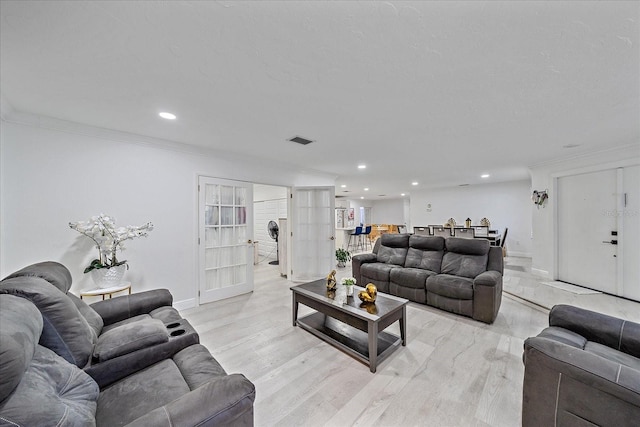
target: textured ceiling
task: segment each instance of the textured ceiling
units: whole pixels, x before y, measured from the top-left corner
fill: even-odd
[[[3,100],[19,111],[264,158],[339,175],[337,184],[347,184],[348,193],[338,186],[336,194],[396,197],[412,189],[528,178],[528,165],[640,142],[639,2],[524,2],[311,2],[197,2],[1,1],[0,82]],[[158,118],[158,111],[173,111],[179,118],[171,123]],[[297,135],[316,141],[304,146],[285,141]],[[480,173],[492,174],[488,180],[481,180]],[[368,169],[358,170],[357,163],[365,163]],[[580,144],[571,150],[562,146]]]

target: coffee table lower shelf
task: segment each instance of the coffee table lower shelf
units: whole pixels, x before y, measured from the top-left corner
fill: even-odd
[[[319,312],[316,312],[301,318],[297,319],[297,325],[321,339],[355,358],[370,367],[372,372],[375,372],[377,366],[371,366],[369,354],[369,336],[367,332],[362,331],[336,319]],[[383,361],[402,344],[402,339],[396,335],[381,331],[376,335],[378,336],[376,365]]]

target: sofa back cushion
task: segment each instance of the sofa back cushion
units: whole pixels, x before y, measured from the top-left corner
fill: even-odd
[[[40,339],[40,344],[52,350],[67,361],[81,368],[86,366],[92,353],[96,338],[95,332],[89,325],[73,302],[64,294],[45,280],[38,277],[22,276],[3,280],[0,284],[0,294],[11,294],[31,301],[37,308],[42,316],[44,326]]]
[[[403,234],[383,234],[380,238],[380,245],[377,254],[377,262],[389,264],[404,265],[405,260],[409,245],[409,235]]]
[[[19,270],[6,277],[5,280],[10,278],[30,276],[42,278],[66,294],[70,289],[72,282],[72,276],[68,269],[62,264],[52,261],[47,261],[30,265]]]
[[[95,332],[96,336],[100,335],[104,324],[102,317],[91,307],[73,294],[69,293],[72,283],[72,276],[68,269],[63,265],[57,262],[51,261],[36,263],[23,268],[6,277],[4,280],[19,277],[38,277],[43,279],[58,289],[70,298],[79,311]]]
[[[0,295],[0,406],[20,383],[33,357],[43,326],[42,316],[34,305],[25,299],[10,295]]]
[[[488,255],[490,247],[489,241],[485,239],[469,239],[452,237],[445,240],[445,245],[446,251],[443,257],[441,269],[441,273],[470,278],[474,278],[487,269]]]
[[[442,260],[444,255],[445,239],[439,236],[427,236],[411,235],[409,239],[409,248],[405,260],[404,267],[413,268],[418,268],[432,271],[436,273],[440,273]]]

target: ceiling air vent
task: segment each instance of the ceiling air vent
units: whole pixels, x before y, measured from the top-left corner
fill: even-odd
[[[306,145],[311,143],[315,141],[313,141],[299,136],[297,136],[290,138],[288,141],[294,142],[302,145]]]

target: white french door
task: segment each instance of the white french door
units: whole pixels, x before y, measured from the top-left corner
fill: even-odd
[[[640,301],[640,268],[638,264],[640,239],[640,217],[637,213],[640,193],[640,166],[629,167],[605,170],[558,178],[557,186],[558,214],[558,279],[563,281]]]
[[[253,291],[253,260],[251,239],[253,235],[253,186],[249,183],[205,177],[199,177],[198,187],[199,197],[199,304],[218,300]]]
[[[291,273],[292,281],[308,281],[325,277],[335,267],[335,225],[334,221],[335,191],[334,187],[293,187],[292,191],[291,228],[292,236]]]

